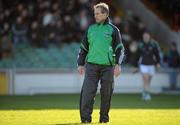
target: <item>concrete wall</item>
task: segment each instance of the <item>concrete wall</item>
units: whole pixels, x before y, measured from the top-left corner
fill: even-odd
[[[83,77],[78,74],[74,72],[65,73],[57,72],[41,72],[37,73],[31,72],[16,72],[14,78],[14,94],[17,95],[27,95],[43,93],[80,93],[81,88],[83,81]],[[115,79],[115,87],[114,92],[117,93],[134,93],[141,92],[142,90],[142,79],[140,73],[135,74],[129,73],[122,73],[121,76]],[[168,86],[168,75],[165,73],[157,73],[153,79],[152,82],[151,91],[155,93],[157,93],[161,92],[162,87]],[[180,83],[180,79],[178,77],[178,83]]]

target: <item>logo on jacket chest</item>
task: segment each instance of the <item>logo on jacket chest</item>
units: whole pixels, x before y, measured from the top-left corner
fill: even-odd
[[[107,32],[103,32],[103,36],[107,37],[111,37],[111,33]]]
[[[143,50],[144,53],[149,54],[153,51],[153,48],[150,46],[146,47],[144,47]]]

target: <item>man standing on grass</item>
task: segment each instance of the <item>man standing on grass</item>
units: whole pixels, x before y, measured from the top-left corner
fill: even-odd
[[[80,110],[81,122],[84,123],[91,123],[92,119],[91,114],[92,114],[94,101],[98,85],[99,80],[100,81],[101,87],[100,91],[101,97],[100,118],[99,121],[101,123],[105,123],[109,122],[109,118],[108,113],[110,108],[111,96],[113,91],[114,75],[117,77],[120,74],[121,70],[121,64],[123,59],[124,53],[124,47],[122,43],[120,33],[118,28],[109,22],[109,8],[107,4],[103,3],[100,3],[94,6],[94,15],[96,23],[89,26],[88,30],[86,32],[81,44],[79,53],[78,58],[78,71],[81,75],[85,72],[85,76],[81,92],[80,103]],[[85,64],[85,68],[84,70],[84,66]]]

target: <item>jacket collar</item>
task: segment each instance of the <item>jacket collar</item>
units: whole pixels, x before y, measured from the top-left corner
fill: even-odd
[[[109,17],[108,16],[103,24],[104,25],[109,23],[110,21]]]
[[[107,17],[105,21],[102,23],[97,23],[98,25],[102,25],[100,24],[104,25],[108,24],[110,21],[109,17]]]

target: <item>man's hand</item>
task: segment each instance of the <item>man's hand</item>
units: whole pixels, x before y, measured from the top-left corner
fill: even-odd
[[[159,71],[161,67],[159,63],[157,64],[156,65],[156,70]]]
[[[84,66],[78,66],[78,71],[80,75],[83,75],[84,73]]]
[[[114,73],[115,77],[118,77],[120,75],[121,71],[121,66],[117,64],[116,64],[114,69]]]
[[[158,62],[156,65],[157,70],[158,69],[160,68],[160,64]]]

